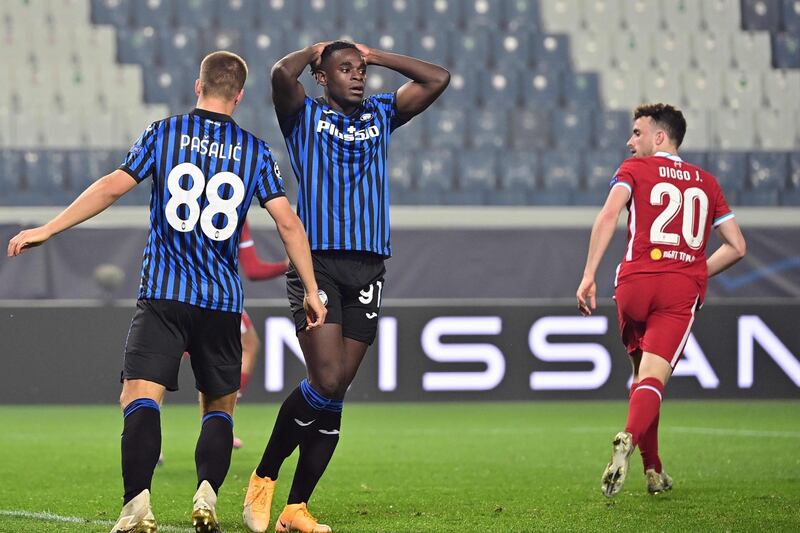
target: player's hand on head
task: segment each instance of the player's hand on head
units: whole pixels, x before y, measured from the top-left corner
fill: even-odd
[[[596,283],[594,279],[588,278],[583,278],[576,294],[579,310],[583,316],[589,316],[596,307]]]
[[[327,309],[321,300],[319,295],[316,291],[305,296],[303,304],[306,313],[307,331],[314,329],[324,324],[327,313]]]
[[[371,54],[371,49],[365,45],[361,43],[355,43],[356,48],[367,63],[368,64],[370,63],[369,59]]]
[[[320,65],[322,52],[333,41],[323,41],[311,45],[312,55],[311,59],[309,62],[313,73],[317,71]]]
[[[8,245],[7,254],[10,258],[19,255],[26,250],[33,247],[41,245],[51,237],[51,233],[42,226],[28,230],[24,230],[19,233],[10,240]]]

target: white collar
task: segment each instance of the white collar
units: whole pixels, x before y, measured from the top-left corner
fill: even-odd
[[[670,159],[674,161],[677,161],[682,162],[683,160],[676,154],[671,154],[668,152],[663,151],[659,151],[654,154],[654,156],[661,157],[665,157]]]

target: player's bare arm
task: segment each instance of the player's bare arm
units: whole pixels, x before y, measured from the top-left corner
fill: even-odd
[[[306,67],[318,63],[322,52],[329,42],[321,42],[291,53],[279,60],[271,69],[271,81],[273,102],[278,113],[284,115],[294,114],[302,106],[306,95],[304,88],[298,79]]]
[[[101,178],[88,187],[72,204],[46,224],[28,230],[24,230],[11,239],[8,245],[7,253],[9,257],[17,256],[29,248],[43,244],[51,237],[97,215],[138,184],[129,174],[121,170],[117,170]]]
[[[729,268],[743,258],[746,252],[746,243],[740,228],[735,219],[730,219],[717,226],[716,233],[718,237],[722,242],[722,245],[708,258],[707,262],[708,278],[712,277]]]
[[[612,188],[604,206],[596,218],[592,228],[586,265],[584,271],[583,277],[576,293],[579,309],[582,315],[589,316],[596,307],[596,286],[595,277],[598,266],[612,238],[621,212],[629,200],[630,192],[626,187],[618,186]]]
[[[286,197],[281,196],[266,202],[265,207],[274,221],[287,253],[299,276],[304,286],[305,294],[304,305],[307,315],[308,331],[324,324],[327,311],[325,305],[321,302],[318,292],[318,288],[314,274],[309,244],[303,224],[293,210]]]
[[[357,48],[368,65],[381,66],[395,71],[413,80],[398,88],[396,102],[398,113],[401,119],[408,120],[425,110],[439,97],[449,84],[450,74],[448,70],[438,65],[407,56],[370,48],[362,44],[356,44]]]

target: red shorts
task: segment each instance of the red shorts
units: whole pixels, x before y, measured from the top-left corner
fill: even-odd
[[[658,355],[663,358],[674,368],[682,354],[690,332],[701,297],[697,283],[690,278],[681,274],[670,273],[639,277],[628,280],[617,286],[615,293],[621,337],[629,354],[640,350]]]
[[[244,310],[242,311],[240,328],[242,335],[246,332],[252,327],[252,323],[250,318],[246,311]]]

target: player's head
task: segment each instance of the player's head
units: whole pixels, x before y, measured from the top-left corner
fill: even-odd
[[[217,51],[209,54],[201,61],[200,76],[195,85],[197,97],[215,99],[238,104],[243,95],[243,89],[247,76],[248,70],[245,61],[239,56],[231,52],[223,51]]]
[[[660,103],[641,105],[635,109],[633,116],[633,125],[632,134],[627,143],[633,157],[645,157],[653,155],[660,151],[675,153],[681,144],[686,131],[686,121],[681,111],[670,105]]]
[[[356,106],[363,100],[367,66],[366,62],[354,44],[346,41],[334,41],[325,47],[321,54],[319,63],[314,67],[314,74],[319,84],[325,88],[325,93],[327,98],[336,102],[341,106]]]

